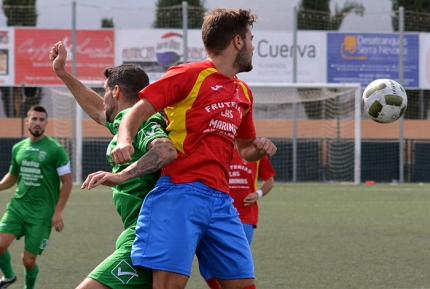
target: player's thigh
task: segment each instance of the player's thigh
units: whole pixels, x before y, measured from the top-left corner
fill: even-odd
[[[113,289],[128,288],[135,288],[148,289],[152,288],[152,274],[148,270],[141,267],[132,265],[131,257],[130,257],[133,240],[124,243],[114,252],[103,261],[90,273],[88,277]],[[94,282],[87,281],[92,285]],[[93,288],[94,287],[82,287],[83,288]]]
[[[25,243],[24,247],[25,251],[35,255],[41,255],[47,246],[49,242],[52,226],[37,225],[25,223],[24,226]]]
[[[0,255],[4,254],[10,245],[16,237],[15,235],[8,233],[0,233]]]
[[[250,247],[236,209],[230,204],[226,203],[217,210],[212,216],[212,221],[198,245],[196,253],[199,263],[200,274],[207,280],[214,277],[220,279],[229,279],[227,280],[254,278],[254,267]]]
[[[9,210],[6,210],[6,211],[0,220],[0,233],[7,233],[15,235],[18,239],[24,235],[24,224],[22,220],[20,219],[18,215]]]
[[[108,289],[111,288],[91,278],[86,278],[75,288],[78,289]]]
[[[211,220],[212,204],[214,200],[207,187],[201,188],[202,183],[192,183],[176,184],[172,185],[170,180],[163,177],[159,181],[157,188],[150,192],[146,197],[139,216],[136,229],[136,239],[133,245],[132,256],[133,264],[157,270],[173,272],[179,274],[190,276],[193,261],[196,250],[196,246]],[[167,185],[163,182],[170,182]]]
[[[175,288],[185,288],[187,282],[189,278],[187,275],[180,274],[166,271],[157,270],[153,270],[153,288],[168,288],[166,289]]]
[[[14,214],[11,211],[7,210],[2,217],[0,221],[0,254],[4,253],[16,237],[18,239],[24,235],[24,227],[22,221]]]

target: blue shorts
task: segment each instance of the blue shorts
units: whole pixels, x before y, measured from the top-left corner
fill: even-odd
[[[254,269],[251,251],[236,209],[232,206],[232,199],[228,194],[212,189],[200,182],[173,184],[169,177],[164,176],[159,179],[156,186],[146,197],[141,209],[136,228],[136,238],[133,244],[131,256],[133,265],[147,268],[172,272],[190,276],[194,254],[197,255],[201,275],[206,279],[215,277],[228,280],[233,279],[254,278]]]
[[[249,244],[251,244],[253,239],[254,232],[255,226],[251,224],[242,223],[243,227],[243,228],[247,239]]]

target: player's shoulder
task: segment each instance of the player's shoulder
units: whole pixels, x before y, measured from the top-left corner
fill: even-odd
[[[45,136],[44,141],[44,145],[48,147],[52,147],[53,149],[58,148],[64,148],[62,144],[58,141],[52,137],[50,136]]]
[[[172,67],[167,70],[169,72],[183,72],[185,71],[190,73],[195,72],[199,73],[201,71],[210,68],[215,68],[211,61],[205,60],[203,61],[192,62],[180,64]]]
[[[236,75],[234,78],[234,82],[239,84],[246,88],[246,89],[251,90],[248,84],[246,84],[248,83],[242,80]]]
[[[16,150],[23,147],[28,146],[29,142],[30,144],[29,138],[25,138],[21,140],[14,144],[12,148],[14,150]]]
[[[46,143],[51,143],[56,145],[60,145],[60,144],[57,140],[50,136],[47,136],[46,134],[44,141],[48,142]]]
[[[25,138],[21,140],[14,144],[16,145],[13,146],[19,146],[24,145],[29,143],[30,141],[28,140],[31,140],[27,137],[28,138]]]
[[[163,115],[161,113],[157,112],[147,119],[142,125],[148,124],[151,123],[155,123],[159,124],[164,128],[168,127],[167,126],[167,121]]]

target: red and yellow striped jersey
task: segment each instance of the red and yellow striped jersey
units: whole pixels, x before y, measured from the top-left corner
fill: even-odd
[[[228,173],[233,151],[235,137],[247,139],[257,137],[252,117],[252,108],[253,96],[247,84],[237,78],[231,78],[219,72],[211,62],[207,60],[200,62],[179,65],[168,69],[161,79],[149,85],[140,92],[140,97],[148,100],[157,111],[164,109],[169,124],[167,128],[168,133],[178,152],[178,159],[164,168],[162,174],[170,176],[174,183],[179,183],[199,181],[215,189],[228,193]]]

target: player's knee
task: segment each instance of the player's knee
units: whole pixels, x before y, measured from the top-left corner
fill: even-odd
[[[219,282],[221,286],[221,288],[232,289],[256,289],[256,286],[254,282],[254,279],[240,279],[232,280],[218,279]]]
[[[23,264],[26,269],[31,270],[36,266],[36,258],[37,256],[35,255],[24,251],[22,255],[22,260]]]
[[[36,264],[35,260],[23,259],[22,262],[23,260],[23,264],[25,268],[29,270],[33,269],[36,265]]]

